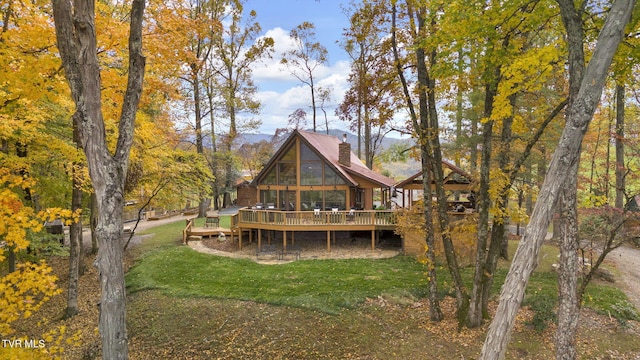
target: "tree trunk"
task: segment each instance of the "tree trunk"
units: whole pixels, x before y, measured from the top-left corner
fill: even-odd
[[[8,256],[7,254],[8,269],[9,273],[15,272],[16,270],[16,256],[14,252],[14,248],[15,247],[11,246],[7,249]],[[0,143],[0,152],[7,153],[8,153],[9,149],[9,144],[7,140],[1,138]]]
[[[428,94],[427,95],[428,112],[430,121],[428,136],[425,140],[431,142],[433,182],[435,183],[439,224],[445,255],[450,273],[452,277],[455,289],[457,302],[457,309],[456,314],[460,325],[463,324],[469,310],[469,297],[461,275],[453,242],[447,209],[447,200],[444,188],[444,175],[442,167],[442,154],[438,135],[439,131],[439,127],[437,117],[435,94],[435,81],[429,78],[427,73]]]
[[[545,237],[559,193],[570,177],[567,171],[577,164],[582,140],[598,104],[612,59],[623,36],[625,26],[628,23],[636,0],[618,0],[613,3],[598,39],[593,55],[583,76],[573,78],[578,85],[570,84],[570,91],[580,90],[570,93],[570,100],[566,113],[566,124],[552,159],[529,224],[514,256],[512,264],[502,289],[496,315],[489,328],[482,350],[481,359],[504,359],[519,306],[524,296],[524,292],[530,276],[537,264],[539,252]],[[567,12],[575,11],[573,0],[557,0],[560,6],[568,37],[575,36],[576,27],[568,25]],[[574,52],[582,51],[582,42],[578,50],[571,42],[569,47],[570,59],[570,71],[575,64],[571,61],[576,61]]]
[[[196,150],[198,154],[204,154],[204,147],[202,127],[202,113],[201,108],[202,98],[200,94],[200,81],[199,72],[201,68],[198,64],[192,64],[191,66],[192,74],[193,90],[194,112],[195,120]],[[206,197],[200,193],[198,207],[198,217],[206,217],[206,212],[208,205]]]
[[[558,278],[559,292],[558,325],[556,333],[556,360],[575,360],[577,355],[575,346],[580,307],[577,287],[580,262],[578,258],[579,242],[578,238],[577,209],[576,197],[577,191],[577,163],[570,171],[570,178],[562,191],[560,203],[561,207],[561,249],[559,263]]]
[[[317,131],[316,128],[316,117],[317,112],[316,110],[315,89],[314,80],[313,75],[311,71],[309,71],[309,83],[311,95],[312,107],[313,132],[315,133]]]
[[[65,312],[65,318],[69,318],[75,316],[78,312],[78,304],[77,300],[78,294],[78,284],[79,280],[81,263],[82,229],[82,220],[78,218],[78,221],[71,224],[69,232],[69,280],[67,296],[67,306]],[[71,211],[75,212],[82,208],[82,190],[78,188],[78,184],[74,173],[73,182]]]
[[[211,160],[209,165],[214,178],[211,183],[213,204],[212,205],[214,210],[219,210],[220,208],[219,198],[220,194],[219,193],[221,179],[219,172],[220,167],[219,164],[219,156],[217,146],[217,129],[215,121],[214,102],[214,92],[210,80],[205,83],[205,90],[206,90],[209,107],[209,112],[211,132],[211,141],[212,145],[211,152]]]
[[[398,50],[396,36],[396,21],[397,9],[395,4],[392,4],[392,43],[394,59],[399,78],[401,82],[411,119],[415,132],[419,135],[423,176],[423,186],[424,218],[426,230],[427,256],[430,262],[429,275],[430,273],[429,286],[430,318],[434,321],[438,321],[442,320],[443,316],[439,303],[437,288],[437,283],[435,269],[435,255],[434,238],[435,230],[433,225],[432,206],[431,176],[432,172],[430,163],[431,159],[429,142],[425,137],[426,135],[424,127],[428,127],[426,113],[421,113],[421,120],[420,122],[415,110],[407,82],[403,72]],[[426,107],[424,92],[421,92],[422,101],[421,107]]]
[[[99,247],[96,226],[97,228],[98,216],[97,201],[96,196],[94,191],[91,195],[90,225],[91,239],[91,254],[97,254]]]
[[[122,106],[115,152],[111,154],[108,147],[101,102],[100,68],[97,56],[97,42],[95,30],[95,3],[91,0],[76,0],[72,3],[65,0],[52,0],[57,43],[64,70],[76,108],[74,119],[86,158],[96,198],[97,216],[96,236],[100,245],[95,263],[98,269],[101,288],[100,311],[98,327],[102,342],[102,359],[128,359],[126,320],[126,294],[123,263],[123,224],[124,186],[134,131],[134,125],[142,88],[145,60],[142,54],[142,23],[145,4],[144,0],[133,0],[130,15],[128,82]]]
[[[371,121],[369,111],[369,106],[367,105],[364,109],[364,123],[363,121],[364,129],[364,142],[365,148],[364,152],[365,154],[365,160],[366,158],[365,164],[369,169],[373,169],[373,162],[372,143],[371,145],[372,140]]]
[[[478,223],[474,277],[470,301],[470,306],[465,325],[472,328],[480,326],[483,322],[482,297],[484,292],[483,288],[486,281],[483,271],[486,263],[487,255],[487,246],[489,234],[489,211],[491,204],[489,192],[493,129],[493,121],[489,120],[484,124],[482,132],[482,148],[481,159],[477,209],[479,214]],[[493,103],[496,93],[496,84],[487,83],[485,86],[485,99],[484,116],[489,119],[493,108]],[[496,82],[499,77],[499,69],[495,69],[495,76]]]
[[[433,221],[433,210],[432,195],[431,191],[423,191],[423,198],[424,210],[423,217],[425,222],[426,234],[425,242],[427,246],[427,250],[429,286],[429,300],[430,306],[429,313],[431,321],[441,321],[444,317],[439,303],[439,299],[436,268],[435,243],[435,227]],[[423,179],[423,189],[430,189],[432,174],[430,163],[430,156],[428,152],[428,147],[421,146],[421,152]]]
[[[508,170],[511,159],[510,158],[512,137],[513,115],[503,119],[503,123],[500,140],[500,147],[498,155],[498,165],[501,170],[505,172],[509,180],[502,189],[497,200],[498,202],[497,206],[502,210],[501,215],[493,220],[491,242],[498,242],[501,246],[498,248],[496,243],[496,247],[500,257],[508,261],[508,247],[507,228],[510,220],[507,214],[509,195],[511,189],[515,178],[515,174],[519,169],[514,169]],[[517,104],[517,93],[508,97],[512,108],[516,108]],[[497,258],[495,264],[489,264],[491,268],[489,277],[492,277],[494,271],[497,264]],[[493,281],[490,278],[489,285],[490,287]]]
[[[15,248],[11,245],[8,249],[8,255],[7,259],[8,263],[8,273],[12,273],[16,271],[16,260]]]
[[[619,209],[623,208],[626,201],[625,192],[625,163],[624,148],[625,126],[625,86],[621,85],[616,85],[616,124],[615,135],[616,163],[615,171],[616,183],[616,190],[615,207]]]
[[[75,316],[78,312],[78,302],[77,304],[79,275],[81,274],[82,255],[81,251],[82,247],[82,220],[80,217],[77,221],[72,223],[69,230],[69,281],[67,299],[67,307],[65,311],[65,318],[69,318]],[[82,209],[82,192],[75,169],[80,164],[76,163],[72,170],[72,193],[71,210],[75,213]],[[76,123],[77,119],[73,119],[73,139],[77,146],[81,146],[78,129]],[[76,116],[80,113],[75,113]]]

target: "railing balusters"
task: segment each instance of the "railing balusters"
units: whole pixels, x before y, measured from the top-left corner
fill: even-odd
[[[270,210],[240,209],[236,222],[237,224],[241,223],[273,225],[285,225],[303,228],[309,226],[325,224],[330,225],[342,225],[346,226],[351,225],[371,226],[382,225],[394,225],[396,218],[393,210],[363,210],[341,211],[336,212],[332,211],[321,211],[317,212],[307,211],[288,211]]]

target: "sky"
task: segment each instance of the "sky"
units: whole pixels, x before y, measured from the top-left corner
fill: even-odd
[[[348,57],[338,44],[342,39],[343,30],[349,26],[349,21],[343,10],[348,4],[349,0],[246,0],[244,7],[245,12],[255,10],[257,14],[257,20],[262,28],[262,35],[272,37],[275,43],[272,58],[254,67],[253,74],[255,83],[258,87],[258,97],[262,105],[261,112],[258,116],[263,122],[258,132],[272,134],[276,128],[286,127],[288,117],[294,110],[301,108],[306,111],[309,127],[312,123],[311,95],[309,87],[303,84],[279,63],[283,52],[287,50],[290,43],[289,31],[305,21],[313,23],[316,29],[316,41],[322,44],[328,51],[329,63],[325,66],[319,66],[314,72],[317,86],[332,89],[332,99],[325,107],[331,128],[346,129],[346,124],[335,117],[335,108],[342,100],[344,94],[348,87],[347,79],[350,71]],[[321,110],[317,107],[317,121],[319,130],[324,130],[324,116]]]

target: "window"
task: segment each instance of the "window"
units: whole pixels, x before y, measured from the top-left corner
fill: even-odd
[[[329,191],[325,191],[325,205],[327,209],[336,208],[336,207],[342,210],[346,209],[346,190],[331,190]]]
[[[301,160],[304,161],[321,161],[321,158],[317,155],[315,151],[314,151],[305,144],[303,142],[300,147],[301,153]]]
[[[345,184],[345,183],[344,179],[340,176],[331,168],[327,165],[325,167],[324,184],[327,185],[341,185]]]
[[[262,184],[269,185],[273,185],[277,184],[277,169],[274,165],[265,176],[262,182]]]
[[[261,190],[260,193],[260,197],[261,201],[263,204],[263,206],[266,206],[266,204],[273,203],[277,203],[277,191],[275,190]]]
[[[322,185],[322,181],[323,175],[322,176],[323,166],[322,162],[318,161],[305,161],[301,163],[301,185]]]
[[[286,151],[286,152],[282,157],[280,160],[282,162],[291,162],[295,163],[297,159],[297,156],[295,144],[293,145],[292,145],[290,149]]]
[[[323,206],[323,191],[315,191],[311,190],[309,191],[301,191],[300,193],[301,207],[303,211],[311,211],[317,208],[322,210]]]
[[[295,185],[297,182],[297,174],[296,170],[297,154],[295,144],[286,152],[278,162],[277,166],[278,170],[278,185]]]
[[[296,185],[296,163],[278,162],[278,185]]]

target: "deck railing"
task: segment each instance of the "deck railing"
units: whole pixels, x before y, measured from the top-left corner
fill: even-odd
[[[240,209],[238,222],[241,224],[264,225],[281,226],[306,227],[323,225],[342,226],[390,226],[395,225],[396,221],[395,211],[389,210],[358,210],[336,211],[290,211],[270,210],[248,209]]]

